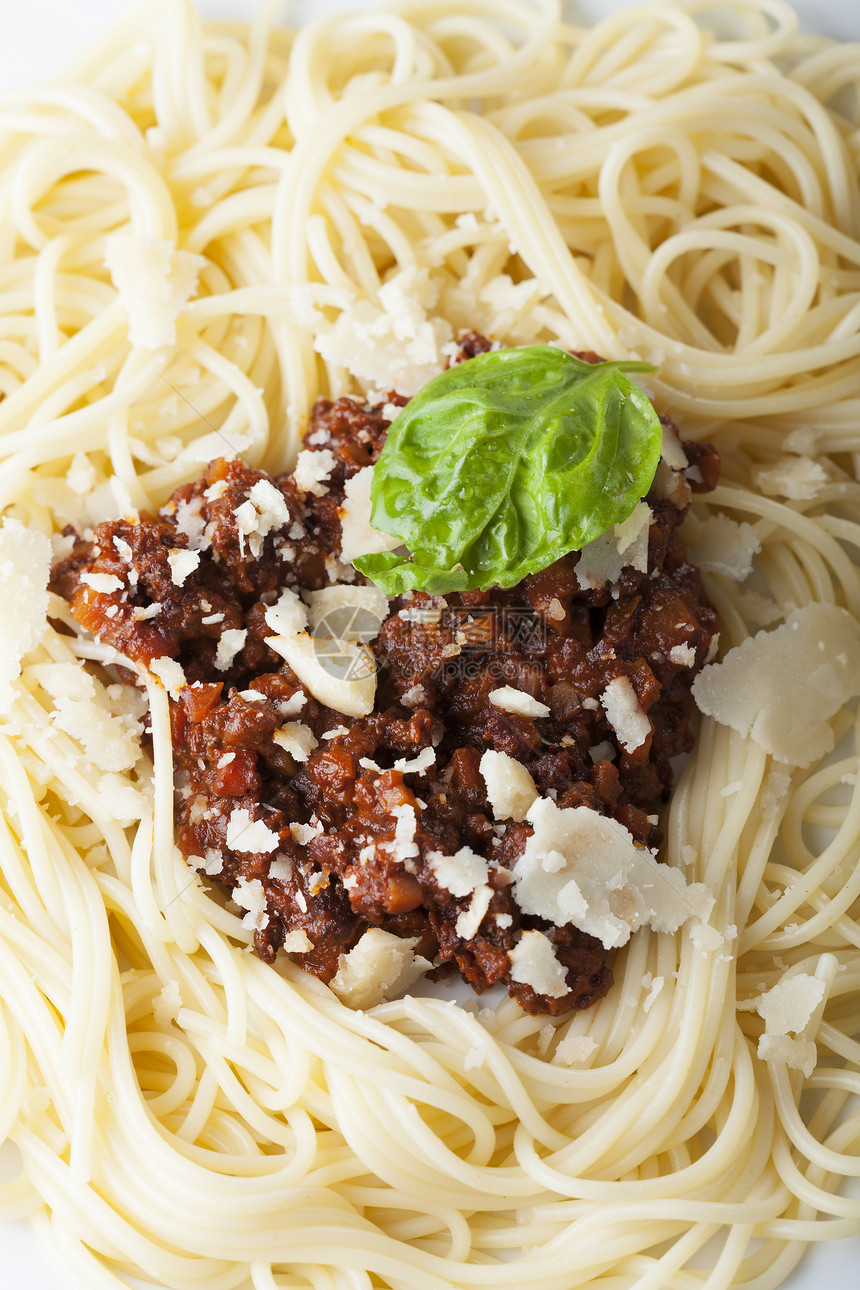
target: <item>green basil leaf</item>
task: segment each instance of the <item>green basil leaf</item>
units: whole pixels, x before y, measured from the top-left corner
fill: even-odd
[[[407,544],[408,558],[388,552],[360,557],[355,566],[390,595],[417,588],[437,593],[511,586],[626,519],[650,486],[661,454],[661,426],[652,405],[626,373],[653,370],[649,364],[616,362],[588,364],[553,346],[531,346],[484,353],[434,377],[395,418],[373,474],[371,524]]]

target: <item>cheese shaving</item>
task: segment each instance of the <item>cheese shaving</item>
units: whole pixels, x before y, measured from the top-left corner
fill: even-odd
[[[3,641],[0,651],[0,714],[8,711],[14,699],[13,683],[20,675],[23,660],[37,645],[45,629],[48,606],[47,588],[52,556],[51,544],[47,536],[29,529],[13,518],[4,518],[0,532],[0,632]]]
[[[826,603],[813,603],[793,612],[785,624],[770,631],[763,630],[733,649],[720,662],[706,666],[693,684],[693,694],[701,712],[751,738],[779,761],[796,766],[808,766],[831,750],[835,739],[829,721],[845,703],[860,693],[860,631],[854,619],[843,609]],[[786,693],[791,695],[791,703],[785,701]]]
[[[492,750],[483,752],[480,763],[480,771],[487,788],[487,793],[495,820],[507,819],[522,820],[539,794],[533,779],[526,766],[506,754]]]
[[[234,851],[246,853],[270,853],[276,849],[279,841],[278,834],[271,830],[263,821],[252,820],[247,809],[237,808],[232,811],[227,825],[226,842],[228,847]]]
[[[493,689],[489,695],[489,701],[492,705],[512,714],[522,715],[533,718],[542,718],[550,715],[550,708],[546,705],[525,692],[509,685]]]
[[[346,1005],[355,1009],[366,1009],[402,992],[432,966],[426,959],[414,955],[415,939],[402,938],[378,928],[369,928],[348,954],[339,956],[338,970],[330,983],[331,988]]]
[[[183,308],[196,291],[199,274],[206,262],[202,256],[183,251],[177,251],[173,242],[130,233],[112,233],[105,240],[105,262],[128,319],[128,335],[131,346],[149,349],[175,344],[177,336],[176,321]]]
[[[529,986],[537,993],[553,998],[561,998],[569,992],[566,977],[566,970],[556,957],[554,946],[545,934],[537,930],[525,930],[518,944],[509,952],[510,966],[510,976],[512,980]]]
[[[362,555],[395,550],[401,545],[401,540],[372,527],[370,520],[372,507],[370,494],[373,476],[373,466],[366,466],[345,482],[343,506],[338,510],[341,526],[341,558],[349,564]]]

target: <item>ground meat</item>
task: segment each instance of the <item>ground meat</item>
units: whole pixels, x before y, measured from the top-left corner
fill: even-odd
[[[509,589],[435,597],[420,593],[399,597],[371,643],[378,669],[375,711],[358,720],[321,705],[267,643],[266,613],[285,587],[308,591],[357,578],[340,560],[340,507],[347,479],[377,459],[387,431],[386,404],[368,406],[343,398],[317,404],[304,439],[307,451],[329,451],[333,461],[320,496],[300,491],[292,474],[270,478],[240,461],[213,461],[198,481],[178,489],[159,515],[103,523],[54,570],[52,586],[68,599],[80,624],[140,664],[166,656],[181,663],[187,683],[170,705],[175,759],[177,842],[190,864],[224,884],[248,906],[257,952],[271,962],[289,934],[305,932],[300,964],[328,982],[345,954],[371,926],[411,939],[439,976],[457,969],[478,993],[501,981],[527,1011],[557,1013],[594,1004],[611,986],[610,955],[598,941],[570,925],[557,927],[519,910],[510,874],[532,831],[528,824],[494,819],[479,765],[484,750],[503,752],[526,765],[540,793],[563,807],[584,805],[616,819],[641,843],[654,848],[661,840],[657,820],[672,785],[671,759],[692,748],[690,684],[711,650],[717,620],[676,534],[692,493],[714,487],[718,458],[707,445],[686,443],[688,470],[659,472],[647,500],[652,509],[647,573],[627,566],[614,586],[582,591],[576,578],[577,552]],[[528,928],[545,932],[566,972],[567,994],[555,999],[510,979],[509,952]],[[463,927],[471,897],[454,895],[437,879],[433,856],[452,856],[465,846],[487,861],[489,902],[477,928]],[[640,746],[626,751],[598,699],[616,678],[628,678],[652,731]],[[549,716],[536,718],[502,710],[489,697],[503,685],[525,692],[549,707]],[[459,358],[487,351],[488,341],[469,333]],[[431,748],[433,764],[416,770],[403,765]],[[259,850],[243,850],[242,828]]]

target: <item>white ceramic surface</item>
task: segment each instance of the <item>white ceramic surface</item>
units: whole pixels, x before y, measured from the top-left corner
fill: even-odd
[[[107,26],[133,5],[131,0],[0,0],[0,88],[55,76]],[[0,1223],[0,1290],[74,1290],[50,1251],[37,1240],[27,1222]],[[860,1238],[828,1243],[812,1251],[781,1290],[819,1290],[830,1285],[850,1290],[860,1284]],[[806,29],[842,39],[860,39],[860,3],[856,0],[793,0]],[[301,0],[283,5],[285,21],[292,22],[371,6],[372,0]],[[252,15],[256,6],[253,0],[198,0],[201,10],[210,16],[242,18]],[[627,6],[628,0],[575,0],[571,11],[587,21]],[[15,1151],[0,1147],[0,1183],[13,1176],[17,1169]]]

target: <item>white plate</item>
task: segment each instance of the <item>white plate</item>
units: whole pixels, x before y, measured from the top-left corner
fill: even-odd
[[[109,24],[131,6],[131,0],[27,0],[26,5],[13,0],[0,0],[2,35],[0,42],[0,88],[55,76]],[[0,1224],[0,1286],[26,1286],[28,1290],[73,1290],[68,1281],[25,1222]],[[825,1286],[851,1287],[858,1284],[860,1261],[860,1237],[838,1242],[830,1242],[809,1252],[802,1266],[784,1284],[781,1290],[820,1290]],[[855,0],[793,0],[806,29],[842,39],[860,39],[860,4]],[[285,7],[288,20],[372,7],[367,0],[299,0],[299,4]],[[257,8],[253,0],[198,0],[203,14],[220,17],[246,18]],[[628,0],[575,0],[571,12],[588,21],[627,6]],[[15,1152],[0,1147],[0,1183],[16,1173]]]

